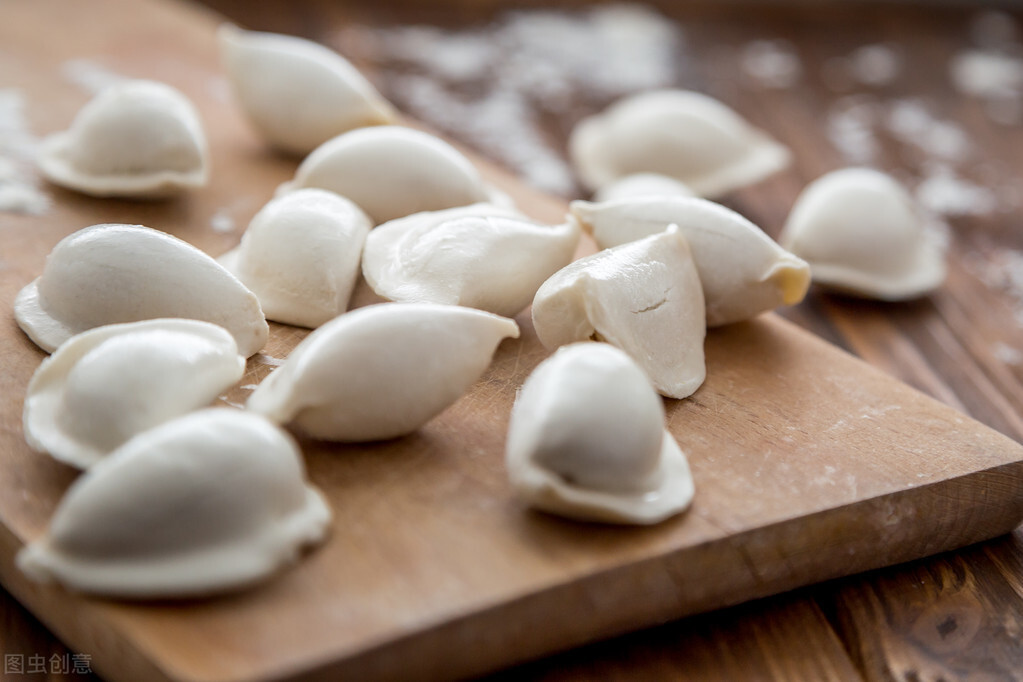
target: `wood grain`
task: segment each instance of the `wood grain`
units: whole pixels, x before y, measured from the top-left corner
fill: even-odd
[[[357,599],[346,602],[346,614],[318,604],[319,624],[329,623],[333,648],[354,619],[377,619],[380,627],[411,604],[456,611],[460,591],[502,578],[508,591],[521,579],[507,566],[444,564],[442,558],[476,556],[482,549],[473,534],[512,529],[534,568],[551,581],[537,597],[516,598],[497,609],[465,610],[428,636],[425,623],[398,623],[407,636],[356,657],[348,670],[386,675],[409,660],[426,661],[416,672],[428,676],[472,672],[651,622],[946,548],[1011,527],[1018,509],[991,514],[999,500],[1018,501],[1017,477],[984,460],[985,443],[1014,452],[1013,446],[974,427],[777,321],[771,318],[715,333],[707,346],[714,380],[692,400],[671,406],[672,425],[692,454],[703,496],[688,518],[671,528],[629,535],[601,529],[580,538],[577,528],[520,511],[506,496],[499,459],[499,437],[512,388],[543,355],[533,338],[505,346],[480,390],[410,441],[374,448],[308,448],[313,478],[345,499],[333,499],[343,533],[261,594],[244,595],[214,604],[156,605],[142,608],[69,598],[63,592],[20,584],[18,593],[74,644],[118,662],[105,672],[120,679],[194,676],[277,670],[262,642],[282,638],[285,645],[314,648],[326,639],[293,611],[263,608],[317,599],[337,566],[366,583],[381,586],[394,613],[379,614]],[[84,99],[56,75],[62,59],[100,55],[115,72],[164,78],[194,96],[213,134],[214,161],[237,172],[217,174],[210,190],[164,205],[100,202],[59,192],[57,211],[45,220],[15,219],[2,223],[5,260],[9,245],[20,253],[0,292],[4,300],[38,272],[44,255],[59,237],[101,217],[166,228],[216,254],[238,238],[209,230],[210,217],[227,206],[241,227],[278,181],[289,176],[295,164],[265,154],[231,110],[207,91],[215,57],[201,17],[160,3],[110,4],[133,32],[81,31],[38,57],[27,27],[41,16],[48,27],[82,25],[95,10],[51,2],[3,8],[18,34],[3,33],[5,54],[34,55],[29,64],[0,63],[0,77],[32,94],[30,111],[40,133],[61,128]],[[722,671],[769,664],[771,677],[823,674],[848,680],[849,667],[814,605],[799,604],[708,634],[701,666],[714,676],[706,646],[723,647]],[[828,334],[890,370],[905,372],[905,378],[949,402],[957,396],[903,331],[923,326],[940,309],[918,305],[906,323],[880,308],[816,295],[809,305],[826,314]],[[71,473],[21,451],[17,476],[0,479],[20,491],[48,491],[19,501],[20,534],[0,537],[7,558],[23,538],[39,531]],[[3,365],[3,395],[18,395],[40,355],[11,327],[2,338],[14,344]],[[835,373],[804,372],[781,387],[792,403],[754,395],[756,385],[779,390],[770,362],[792,364],[791,344]],[[823,411],[796,436],[778,431],[835,394],[865,399],[853,405],[869,426],[839,424],[845,413]],[[798,183],[779,178],[736,202],[755,216],[758,201],[770,202],[770,215],[783,215],[784,202],[768,199],[771,191],[791,199]],[[905,400],[927,443],[885,450],[905,426],[882,409]],[[807,490],[833,507],[796,529],[790,498]],[[815,478],[785,475],[791,451],[817,447]],[[767,485],[763,497],[741,477],[717,476],[712,468],[755,465]],[[672,547],[677,532],[705,545],[694,563],[650,547]],[[526,205],[554,221],[564,206],[512,186]],[[268,356],[281,357],[303,333],[276,325]],[[296,12],[298,32],[329,31],[312,4]],[[839,630],[848,645],[861,628],[869,632],[878,613],[862,611]],[[465,536],[443,549],[427,541],[451,527],[465,528]],[[843,453],[869,453],[850,486]],[[942,481],[977,467],[989,469],[953,491]],[[924,538],[900,535],[907,521],[937,523]],[[815,654],[794,637],[802,629],[823,631]],[[17,412],[7,409],[1,416],[5,435],[18,435]],[[724,561],[730,568],[710,585],[689,589]],[[272,367],[256,358],[243,384],[262,378]],[[261,614],[255,630],[238,627],[237,613]],[[836,425],[839,438],[821,448],[814,435]],[[212,636],[224,647],[215,654],[194,652]],[[852,558],[828,565],[829,551],[854,549]],[[12,586],[20,580],[6,559],[0,573]],[[394,533],[382,546],[373,533],[379,523]],[[751,637],[764,656],[738,654]],[[965,317],[986,317],[967,301],[960,306]],[[882,598],[896,605],[904,580]],[[937,327],[935,345],[946,349],[949,335]],[[0,505],[8,515],[15,498],[5,491]],[[552,614],[544,603],[555,596],[563,607]],[[634,601],[637,583],[654,588]],[[840,381],[855,366],[855,387]],[[236,390],[226,398],[236,403],[245,393]],[[455,503],[431,517],[442,501]],[[901,491],[898,504],[883,496]],[[905,468],[890,472],[891,458]],[[341,669],[322,667],[324,678]],[[887,617],[904,629],[906,619]],[[401,568],[422,566],[409,576]]]

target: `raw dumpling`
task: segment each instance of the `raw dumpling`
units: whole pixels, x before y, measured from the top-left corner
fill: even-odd
[[[168,234],[139,225],[104,224],[84,228],[61,240],[47,258],[42,275],[21,290],[15,302],[15,316],[19,325],[38,346],[50,352],[72,336],[97,326],[148,319],[177,317],[203,320],[224,327],[234,336],[239,352],[246,357],[258,352],[268,340],[268,327],[256,296],[210,256],[187,243]]]
[[[640,240],[602,251],[569,264],[541,286],[533,302],[532,319],[539,339],[548,349],[588,339],[603,340],[625,351],[643,368],[658,391],[669,398],[684,398],[695,392],[705,379],[704,342],[706,331],[703,293],[689,247],[677,228],[671,227],[666,231]]]
[[[300,548],[323,541],[332,513],[320,493],[305,481],[304,467],[297,445],[285,432],[259,416],[229,409],[209,409],[191,414],[139,434],[89,470],[71,486],[55,512],[47,532],[20,552],[16,562],[25,573],[39,581],[55,580],[72,589],[114,597],[139,599],[192,597],[239,589],[261,580],[297,558]]]
[[[856,295],[884,300],[903,300],[918,297],[939,287],[946,277],[944,247],[926,231],[919,211],[906,190],[888,175],[872,169],[852,168],[828,173],[807,186],[796,202],[780,237],[782,244],[810,263],[814,281]]]
[[[584,185],[592,191],[609,184],[621,177],[636,173],[657,173],[669,176],[685,184],[697,195],[713,198],[758,181],[787,166],[791,159],[786,148],[749,124],[721,102],[700,93],[676,90],[662,90],[642,93],[620,100],[601,113],[581,121],[573,131],[569,146],[573,164]]]
[[[603,343],[583,343],[563,347],[537,367],[524,383],[513,408],[508,433],[506,463],[512,486],[527,503],[542,510],[577,519],[628,524],[655,524],[689,507],[695,491],[686,456],[664,426],[663,404],[641,369],[624,353]]]
[[[372,226],[368,217],[351,201],[334,193],[317,189],[301,189],[272,200],[257,213],[242,237],[240,245],[222,256],[219,261],[255,293],[267,318],[278,322],[314,328],[345,312],[359,273],[360,258],[365,239]]]
[[[28,386],[23,415],[25,437],[29,445],[77,468],[89,468],[137,433],[207,405],[242,377],[246,365],[231,335],[221,327],[202,321],[179,319],[158,319],[96,328],[73,337],[40,365]]]
[[[440,303],[473,307],[511,318],[528,305],[539,287],[550,275],[570,262],[580,238],[580,228],[573,223],[551,226],[533,223],[506,209],[481,204],[474,206],[413,215],[378,226],[368,236],[363,257],[363,275],[377,294],[394,301]]]
[[[754,224],[737,213],[719,204],[702,199],[678,197],[640,197],[597,204],[580,201],[571,202],[571,214],[602,248],[611,247],[663,231],[670,224],[678,225],[691,248],[702,285],[707,307],[707,325],[713,327],[744,320],[782,305],[794,305],[802,300],[809,286],[810,270],[804,261],[783,249]]]
[[[691,197],[696,195],[687,185],[671,177],[656,173],[638,173],[624,176],[597,190],[593,197],[594,202],[603,202],[627,198],[657,196],[674,196]]]
[[[201,122],[191,102],[179,91],[162,83],[144,80],[129,80],[109,86],[81,109],[68,130],[50,136],[43,141],[39,158],[39,167],[44,176],[53,183],[90,195],[105,197],[163,197],[184,189],[205,186],[208,176],[208,149]]]
[[[251,395],[246,407],[279,423],[293,423],[314,438],[339,441],[369,441],[395,438],[415,431],[458,399],[485,372],[501,339],[518,337],[520,331],[514,321],[465,307],[428,304],[385,303],[358,309],[341,316],[314,331],[295,348],[283,365],[268,376]]]
[[[354,130],[336,137],[317,148],[303,161],[297,170],[294,180],[282,186],[282,192],[305,187],[317,187],[335,192],[354,201],[378,224],[419,212],[437,210],[488,201],[488,190],[479,173],[469,160],[449,144],[436,137],[414,129],[397,126],[380,126]]]
[[[222,58],[237,101],[262,135],[270,144],[287,152],[304,155],[328,140],[351,129],[394,122],[396,118],[393,108],[347,59],[322,45],[293,36],[247,31],[225,23],[218,32]]]

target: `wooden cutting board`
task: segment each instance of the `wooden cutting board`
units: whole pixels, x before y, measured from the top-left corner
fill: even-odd
[[[91,654],[94,669],[114,680],[270,680],[302,675],[325,679],[432,678],[475,674],[627,630],[968,544],[1009,531],[1023,519],[1023,447],[771,315],[711,332],[707,340],[708,381],[691,399],[666,402],[670,428],[690,457],[698,493],[689,513],[653,528],[617,528],[568,522],[528,511],[512,498],[503,470],[503,440],[516,388],[545,354],[524,314],[522,339],[503,343],[490,370],[468,395],[412,437],[368,447],[303,443],[311,479],[325,491],[337,516],[330,541],[272,581],[241,594],[202,601],[133,604],[87,598],[27,582],[12,563],[18,548],[41,532],[75,472],[27,449],[20,428],[23,391],[43,355],[16,327],[10,307],[18,290],[40,273],[46,255],[59,238],[98,221],[141,223],[173,233],[217,256],[235,244],[246,222],[296,166],[265,151],[228,100],[214,45],[215,17],[191,6],[156,0],[38,0],[0,4],[0,84],[24,95],[26,116],[37,135],[63,129],[89,95],[73,82],[98,65],[122,75],[162,79],[190,95],[206,122],[214,166],[211,186],[177,200],[155,204],[97,200],[48,187],[55,204],[45,216],[0,216],[0,581],[73,648]],[[249,362],[246,378],[222,400],[237,404],[307,332],[274,324],[269,345]],[[488,166],[485,171],[538,219],[558,221],[566,208]]]

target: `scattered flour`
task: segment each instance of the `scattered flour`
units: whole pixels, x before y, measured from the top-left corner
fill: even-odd
[[[278,358],[262,353],[258,353],[252,357],[257,363],[274,367],[279,367],[284,363],[284,359]]]
[[[234,232],[235,227],[235,221],[229,210],[222,208],[215,212],[210,219],[210,226],[215,232],[223,234]]]
[[[377,69],[387,74],[388,96],[416,116],[465,141],[515,170],[530,184],[554,193],[569,194],[575,189],[571,171],[544,134],[538,116],[564,116],[575,101],[606,101],[632,92],[674,85],[685,40],[681,28],[654,10],[637,4],[605,5],[582,11],[530,10],[511,11],[485,26],[456,30],[422,26],[401,26],[343,31],[339,37],[343,52],[375,63]]]
[[[1018,326],[1023,327],[1023,251],[1008,249],[1001,249],[986,255],[976,252],[968,253],[964,260],[966,268],[979,280],[989,288],[1002,293],[1007,296],[1014,309],[1014,317]]]
[[[926,210],[933,214],[951,217],[983,215],[991,214],[999,208],[997,196],[991,189],[977,184],[959,176],[953,168],[943,164],[937,163],[928,165],[925,169],[923,177],[917,186],[914,193],[918,203]]]
[[[972,145],[967,135],[960,127],[949,121],[937,119],[921,101],[910,99],[902,99],[891,102],[885,122],[888,130],[899,142],[917,147],[930,157],[952,162],[961,162],[967,160],[972,151]]]
[[[980,99],[989,118],[1000,125],[1013,126],[1023,123],[1023,60],[1020,56],[1023,51],[1023,44],[1019,43],[1016,22],[1007,14],[995,11],[980,13],[971,23],[970,35],[977,48],[964,50],[955,55],[949,65],[949,75],[953,85],[960,93]]]
[[[997,360],[1008,366],[1018,366],[1023,364],[1023,352],[1004,343],[998,341],[993,348],[994,355]]]
[[[857,165],[870,165],[875,162],[879,153],[879,142],[874,129],[878,116],[877,110],[879,105],[871,98],[852,96],[839,99],[832,107],[826,122],[826,133],[829,140],[847,163]]]
[[[897,48],[886,44],[873,44],[860,47],[851,53],[847,58],[847,67],[852,78],[860,83],[870,86],[882,86],[890,84],[896,80],[902,71],[902,57]]]
[[[758,40],[745,44],[740,53],[739,64],[744,74],[758,87],[772,89],[786,89],[795,86],[800,80],[802,73],[802,65],[794,45],[784,40]]]
[[[91,94],[97,94],[108,87],[128,79],[112,71],[98,62],[87,59],[73,59],[64,62],[60,68],[62,76],[69,82],[84,91]]]
[[[27,125],[24,114],[24,97],[20,90],[13,89],[0,89],[0,212],[7,212],[40,215],[48,210],[52,202],[51,197],[41,189],[34,171],[34,163],[38,142]]]

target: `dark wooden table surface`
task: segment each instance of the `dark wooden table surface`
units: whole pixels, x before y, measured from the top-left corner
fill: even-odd
[[[639,16],[663,30],[656,48],[670,47],[670,56],[648,55],[655,66],[671,63],[661,81],[716,96],[794,149],[794,166],[766,181],[728,196],[724,201],[776,236],[800,188],[826,170],[865,163],[892,172],[916,190],[950,241],[950,277],[943,289],[921,300],[893,305],[845,299],[814,289],[803,304],[784,312],[788,318],[914,386],[1019,441],[1023,435],[1023,65],[1023,10],[994,11],[983,5],[816,3],[788,7],[767,3],[665,3]],[[562,654],[496,675],[495,679],[597,680],[628,679],[982,680],[1023,680],[1023,530],[947,554],[691,618]],[[587,47],[584,34],[542,53],[547,4],[503,5],[477,0],[432,3],[398,2],[208,0],[207,4],[245,27],[303,35],[340,49],[368,71],[385,94],[415,116],[529,176],[542,163],[533,179],[567,196],[583,196],[561,164],[568,132],[579,118],[606,105],[618,93],[584,70],[603,67],[597,56],[572,70],[558,64],[559,55],[576,60]],[[67,656],[69,652],[7,594],[0,592],[0,651],[27,656]],[[467,46],[462,59],[523,57],[520,77],[546,58],[554,70],[531,86],[495,86],[486,70],[472,75],[454,67],[444,46]],[[969,50],[1004,56],[1009,64],[999,91],[982,97],[965,94],[950,75],[951,65]],[[487,127],[484,103],[512,93],[517,98],[519,146]],[[409,25],[432,25],[420,49],[438,51],[435,60],[395,48],[409,42]],[[561,4],[569,27],[592,26],[589,5]],[[514,30],[537,31],[509,47],[482,49],[479,41],[505,44]],[[436,105],[438,92],[463,103],[457,115]],[[533,158],[521,151],[538,140],[547,148]],[[494,126],[505,122],[506,111],[491,117]]]

